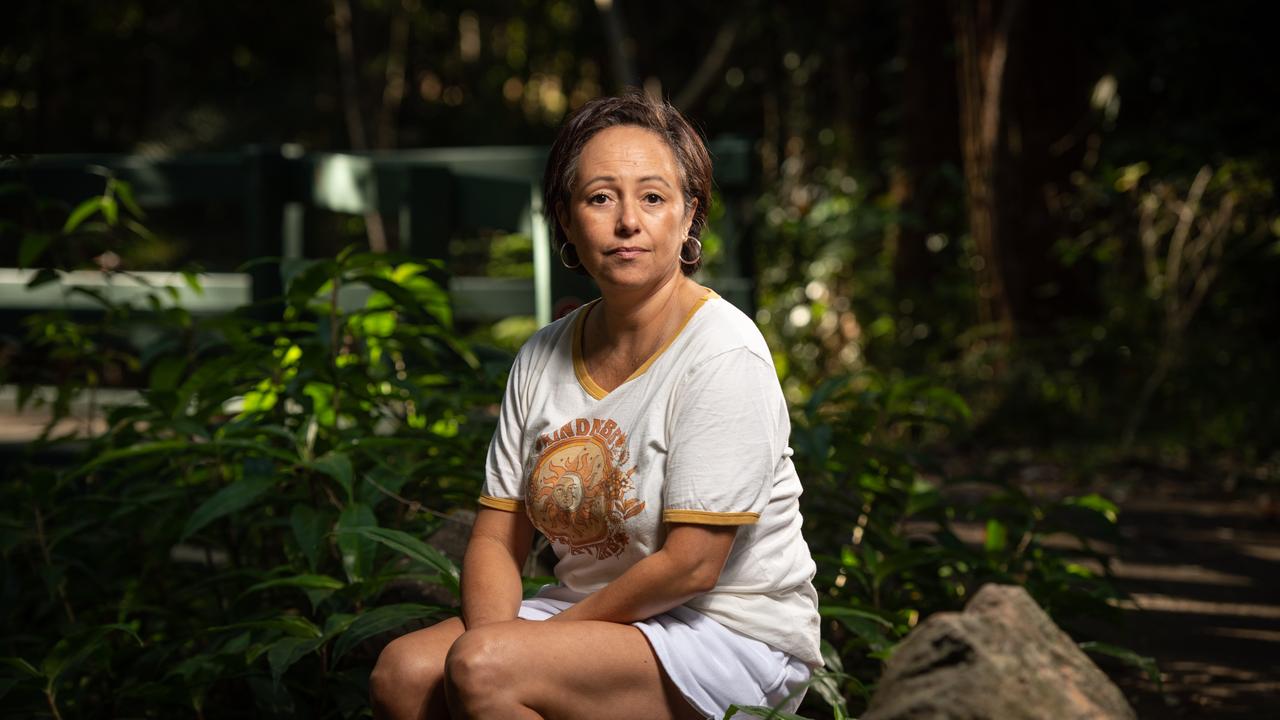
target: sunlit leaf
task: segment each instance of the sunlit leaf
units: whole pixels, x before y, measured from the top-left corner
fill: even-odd
[[[340,581],[327,575],[311,574],[298,575],[270,580],[258,583],[245,590],[245,594],[273,588],[285,587],[309,589],[324,589],[335,590],[343,588],[344,584]]]
[[[1004,550],[1007,545],[1008,533],[1006,525],[993,517],[987,520],[985,535],[984,548],[988,553],[998,553]]]
[[[1062,504],[1068,506],[1081,507],[1095,512],[1105,517],[1107,521],[1114,524],[1118,519],[1118,508],[1114,503],[1098,494],[1094,493],[1080,497],[1070,497],[1063,500]]]
[[[347,533],[354,533],[388,547],[412,559],[427,565],[439,571],[447,586],[457,594],[459,587],[459,572],[455,564],[438,550],[417,538],[402,531],[378,527],[355,527],[355,528],[339,530],[339,537]]]
[[[81,202],[69,215],[63,227],[63,233],[71,233],[87,219],[97,212],[102,206],[103,196],[95,196]]]
[[[782,720],[810,720],[802,716],[764,706],[740,706],[735,704],[729,706],[724,716],[724,720],[744,716]]]

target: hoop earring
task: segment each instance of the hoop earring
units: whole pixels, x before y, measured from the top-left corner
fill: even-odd
[[[687,265],[695,265],[701,261],[703,252],[702,245],[699,239],[693,236],[689,236],[682,245],[680,255],[680,262]],[[691,259],[686,259],[685,254],[685,248],[688,247],[690,240],[696,247],[696,255]]]
[[[559,251],[560,260],[565,268],[571,270],[575,270],[581,267],[581,262],[577,255],[576,248],[570,243],[565,242],[561,247]],[[566,250],[572,250],[575,263],[571,264],[566,258]]]

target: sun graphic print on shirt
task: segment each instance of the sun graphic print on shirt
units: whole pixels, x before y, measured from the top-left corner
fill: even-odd
[[[535,448],[539,455],[526,485],[526,508],[533,525],[551,540],[568,546],[572,554],[590,553],[601,559],[620,554],[630,540],[624,523],[644,510],[645,503],[635,498],[632,477],[636,469],[623,470],[630,456],[626,448],[626,436],[613,420],[579,418],[566,424],[555,432],[539,436]]]

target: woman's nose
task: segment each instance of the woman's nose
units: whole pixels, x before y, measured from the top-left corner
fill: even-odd
[[[625,198],[618,203],[618,216],[615,230],[617,234],[623,237],[629,237],[639,232],[639,222],[634,201]]]

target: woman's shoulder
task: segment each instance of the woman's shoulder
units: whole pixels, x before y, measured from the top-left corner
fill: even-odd
[[[771,354],[764,338],[754,321],[738,307],[714,292],[699,310],[696,317],[698,322],[692,324],[691,345],[698,350],[698,354],[710,356],[742,348],[771,362]]]

